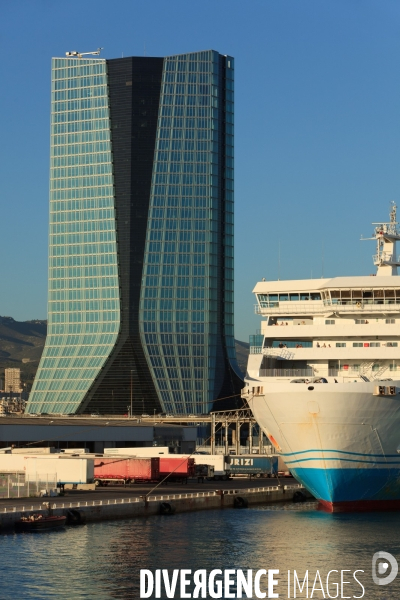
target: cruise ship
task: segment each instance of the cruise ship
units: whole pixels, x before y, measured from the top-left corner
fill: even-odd
[[[396,243],[400,238],[396,218],[396,205],[392,203],[389,223],[373,223],[377,249],[373,258],[377,275],[282,281],[259,281],[253,290],[257,300],[256,311],[262,318],[260,334],[252,337],[244,389],[242,393],[258,422],[292,473],[318,500],[329,511],[400,509],[400,279],[397,274],[400,258],[396,254]]]

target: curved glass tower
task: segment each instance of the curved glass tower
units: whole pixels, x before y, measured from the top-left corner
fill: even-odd
[[[48,336],[27,408],[30,413],[114,413],[163,411],[178,413],[206,413],[214,406],[220,409],[238,405],[242,379],[236,363],[233,323],[233,58],[209,51],[164,58],[135,57],[111,60],[71,58],[53,60],[51,146]]]

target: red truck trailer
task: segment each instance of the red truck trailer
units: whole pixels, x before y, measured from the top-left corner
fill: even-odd
[[[107,485],[108,482],[119,481],[125,483],[159,481],[160,477],[160,460],[158,457],[146,458],[120,458],[116,456],[107,458],[96,458],[94,464],[94,480],[97,485]]]
[[[160,478],[164,479],[167,475],[171,474],[166,481],[173,481],[186,479],[195,475],[195,460],[192,458],[175,457],[172,455],[159,456],[160,466]]]

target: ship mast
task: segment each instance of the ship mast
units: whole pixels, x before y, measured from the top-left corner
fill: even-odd
[[[390,215],[390,221],[385,223],[371,223],[375,226],[372,238],[361,238],[364,239],[376,240],[377,246],[376,254],[373,257],[374,266],[377,266],[377,276],[392,276],[397,275],[397,267],[400,266],[400,258],[396,253],[396,241],[400,240],[400,235],[398,231],[396,218],[397,206],[393,200]]]

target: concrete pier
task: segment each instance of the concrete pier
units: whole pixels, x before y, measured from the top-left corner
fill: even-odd
[[[21,500],[13,506],[0,506],[0,527],[2,531],[14,528],[14,523],[24,515],[35,513],[48,515],[47,505],[49,501],[54,515],[73,515],[76,524],[88,522],[118,519],[137,518],[160,514],[160,507],[162,503],[168,503],[174,506],[176,513],[202,510],[232,508],[237,497],[246,499],[249,505],[268,504],[292,501],[295,492],[302,491],[308,498],[312,499],[309,493],[299,484],[244,488],[240,489],[223,489],[212,491],[205,491],[169,494],[164,492],[157,495],[143,496],[121,497],[87,500],[73,500],[69,501],[65,498],[48,498],[44,502],[27,498],[25,502]]]

